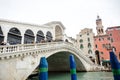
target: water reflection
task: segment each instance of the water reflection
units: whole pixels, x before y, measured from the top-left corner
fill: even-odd
[[[113,76],[112,72],[77,72],[77,77],[78,79],[76,80],[114,80],[113,77]],[[71,80],[71,77],[70,72],[49,72],[49,79],[47,80]],[[30,80],[38,80],[38,75],[34,76],[33,78],[27,79]]]
[[[78,80],[114,80],[113,77],[112,73],[110,72],[81,72],[77,73],[77,76]],[[50,73],[49,76],[49,80],[70,80],[71,78],[70,77],[70,73]]]

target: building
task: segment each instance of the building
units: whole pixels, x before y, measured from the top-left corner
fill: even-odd
[[[110,44],[109,45],[109,40],[108,39],[109,35],[105,34],[104,33],[104,28],[102,24],[102,18],[101,20],[99,16],[97,16],[96,22],[96,26],[97,34],[98,35],[94,36],[95,46],[95,50],[96,60],[98,65],[106,65],[107,60],[109,63],[109,51],[106,49],[108,48]]]
[[[118,59],[120,60],[120,26],[116,26],[112,27],[108,27],[106,31],[107,35],[109,36],[108,39],[111,47],[115,49],[114,50]]]
[[[78,33],[80,34],[77,34],[77,40],[78,48],[82,50],[84,52],[84,56],[85,55],[88,57],[95,63],[95,59],[94,46],[94,34],[92,30],[93,29],[86,28],[82,30]]]
[[[109,59],[110,61],[109,50],[107,49],[111,48],[114,49],[116,55],[119,60],[120,60],[120,26],[108,27],[106,30],[106,34],[104,34],[104,28],[103,30],[104,27],[102,25],[102,18],[101,20],[99,16],[97,16],[96,25],[97,34],[98,35],[94,36],[95,46],[95,51],[97,63],[98,65],[102,65],[106,67],[109,67]]]

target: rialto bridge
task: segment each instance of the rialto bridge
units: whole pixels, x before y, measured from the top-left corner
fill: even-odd
[[[64,34],[65,27],[59,22],[53,22],[45,24],[41,26],[39,25],[29,24],[17,22],[8,21],[4,20],[0,20],[0,42],[4,41],[5,42],[10,44],[8,45],[1,45],[0,48],[0,80],[24,80],[38,67],[40,60],[41,57],[46,57],[48,62],[49,67],[49,71],[69,71],[69,63],[68,58],[70,54],[73,54],[75,57],[76,62],[77,66],[77,71],[91,71],[95,70],[99,67],[93,64],[89,58],[86,57],[82,51],[75,46],[76,45],[72,43],[67,41],[66,43],[65,39]],[[41,41],[45,41],[43,42],[41,44]]]

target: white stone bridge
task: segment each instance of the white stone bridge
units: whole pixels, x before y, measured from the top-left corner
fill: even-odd
[[[71,43],[60,41],[62,42],[49,42],[45,43],[29,44],[12,45],[6,46],[0,46],[0,80],[23,80],[27,79],[28,76],[38,67],[40,60],[40,58],[44,56],[45,57],[47,58],[49,66],[49,71],[69,71],[69,54],[71,54],[75,55],[75,58],[77,66],[77,71],[91,71],[95,70],[96,67],[94,65],[91,61],[90,59],[83,55],[83,53],[72,44]]]
[[[91,60],[84,55],[84,51],[83,53],[76,44],[76,41],[71,39],[71,38],[65,36],[65,28],[61,22],[55,21],[42,25],[31,24],[27,23],[16,22],[7,20],[0,20],[0,43],[5,42],[11,44],[9,45],[0,45],[0,80],[24,80],[38,67],[40,60],[41,57],[46,57],[48,62],[49,67],[49,71],[69,71],[69,55],[72,54],[76,57],[75,58],[77,66],[77,71],[92,71],[96,69],[97,67],[91,61]],[[45,43],[40,43],[43,41],[45,41]]]

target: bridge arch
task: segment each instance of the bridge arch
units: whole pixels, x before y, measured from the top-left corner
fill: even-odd
[[[49,42],[51,42],[53,37],[52,38],[52,33],[49,31],[47,31],[46,36],[46,40]]]
[[[40,29],[37,33],[36,38],[36,42],[38,43],[42,41],[40,40],[44,40],[45,36],[44,38],[44,34]]]
[[[21,40],[22,38],[20,30],[17,28],[14,27],[10,29],[8,33],[7,40],[8,43],[11,44],[21,44]]]
[[[65,68],[68,72],[69,67],[68,69],[69,65],[70,64],[67,63],[70,63],[68,62],[69,58],[68,58],[70,54],[73,54],[75,57],[77,68],[78,71],[89,71],[93,69],[89,67],[92,67],[89,65],[93,65],[94,63],[88,58],[81,54],[83,53],[79,50],[78,50],[71,46],[71,48],[62,47],[61,49],[57,49],[50,53],[46,54],[46,58],[48,59],[48,64],[50,64],[49,67],[50,65],[50,71],[51,69],[52,71],[51,67],[52,69],[53,67],[55,68],[57,67],[51,65],[53,64],[54,64],[54,60],[55,62],[54,57],[56,57],[56,61],[57,59],[56,63],[57,61],[56,65],[57,63],[59,68],[61,66],[62,62],[61,64],[62,60],[66,59],[64,60],[66,61],[62,63],[64,64],[66,63],[68,66],[65,67]],[[58,71],[61,70],[59,71],[64,71],[63,67],[61,67],[62,68],[55,70]],[[51,61],[53,61],[53,63],[51,64]]]
[[[34,35],[33,31],[29,29],[28,28],[25,32],[24,37],[24,44],[31,43],[35,42],[34,41],[35,36]]]
[[[49,71],[70,71],[69,64],[69,55],[72,54],[74,55],[76,63],[76,67],[77,71],[87,71],[87,70],[84,64],[78,55],[77,55],[73,53],[70,52],[72,51],[60,51],[62,52],[57,52],[47,57],[47,59],[49,66]]]
[[[4,42],[4,37],[3,32],[1,26],[0,27],[0,44],[3,40]]]
[[[62,40],[62,36],[64,35],[62,35],[63,33],[63,32],[60,26],[58,25],[56,25],[55,30],[55,40]]]

